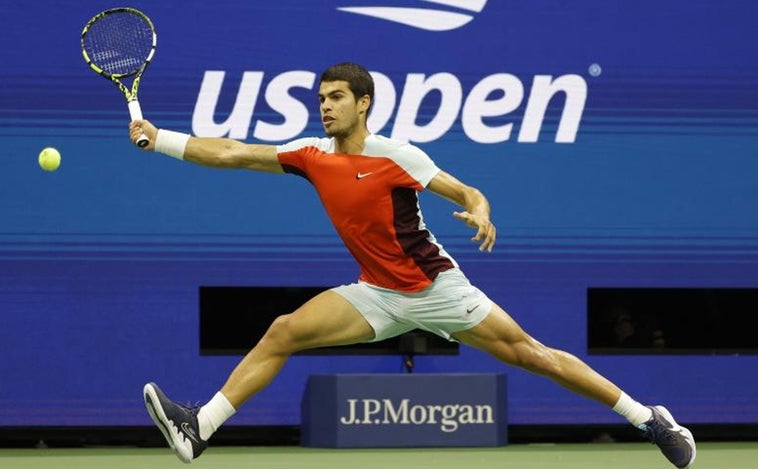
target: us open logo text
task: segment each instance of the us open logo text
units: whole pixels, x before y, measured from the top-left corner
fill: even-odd
[[[516,142],[533,143],[540,139],[549,105],[553,102],[561,108],[556,124],[551,116],[551,129],[543,133],[557,143],[574,143],[581,123],[589,86],[582,76],[574,74],[559,75],[535,75],[527,85],[515,75],[507,73],[495,73],[482,77],[465,93],[460,79],[454,73],[440,72],[431,74],[408,73],[402,83],[395,83],[384,73],[373,71],[372,75],[375,82],[375,99],[368,121],[369,130],[403,141],[418,143],[434,142],[459,125],[466,137],[476,143],[493,144],[512,140],[517,125]],[[205,71],[192,117],[192,130],[195,135],[213,137],[227,136],[232,138],[274,142],[291,140],[300,136],[312,118],[309,109],[316,113],[313,122],[318,122],[316,102],[317,73],[304,70],[292,70],[273,76],[262,89],[266,78],[264,71],[243,72],[231,111],[222,113],[217,111],[226,76],[226,71]],[[281,117],[275,118],[257,117],[255,113],[259,99],[265,100],[268,107]],[[290,93],[297,88],[313,90],[313,102],[304,103]],[[422,108],[430,96],[436,97],[434,109]]]

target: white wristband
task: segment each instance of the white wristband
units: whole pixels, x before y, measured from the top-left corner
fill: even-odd
[[[178,159],[183,160],[185,148],[191,135],[162,129],[158,129],[155,145],[155,151],[159,152]]]

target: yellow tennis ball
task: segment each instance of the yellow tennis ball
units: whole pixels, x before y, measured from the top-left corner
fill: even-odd
[[[61,155],[57,149],[51,147],[47,147],[42,150],[39,155],[38,160],[40,166],[43,170],[48,171],[53,171],[57,170],[60,164],[61,159]]]

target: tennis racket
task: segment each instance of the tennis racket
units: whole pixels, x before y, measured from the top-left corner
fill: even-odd
[[[153,57],[157,43],[157,36],[152,21],[143,13],[137,9],[126,7],[121,7],[106,10],[94,16],[84,27],[81,37],[82,53],[86,62],[92,70],[116,84],[126,98],[130,115],[132,121],[143,119],[142,113],[137,94],[142,75]],[[143,135],[136,142],[139,147],[144,147],[149,144],[149,139]],[[121,80],[129,77],[134,77],[130,89]]]

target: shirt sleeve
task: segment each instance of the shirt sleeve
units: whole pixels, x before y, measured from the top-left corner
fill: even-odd
[[[377,135],[372,135],[367,139],[364,154],[376,156],[384,156],[389,158],[407,174],[415,183],[408,186],[418,190],[423,190],[429,183],[440,171],[440,170],[429,156],[421,149],[409,143]]]
[[[311,146],[319,148],[322,144],[321,139],[316,137],[306,137],[297,139],[287,143],[276,145],[277,153],[291,152],[302,148]]]
[[[425,188],[440,171],[440,169],[428,155],[422,150],[410,144],[406,144],[403,152],[404,156],[398,159],[398,163],[422,186]]]
[[[278,159],[280,164],[286,173],[298,175],[308,179],[307,172],[307,152],[302,150],[312,148],[318,144],[319,139],[311,137],[302,138],[283,144],[276,146]]]

